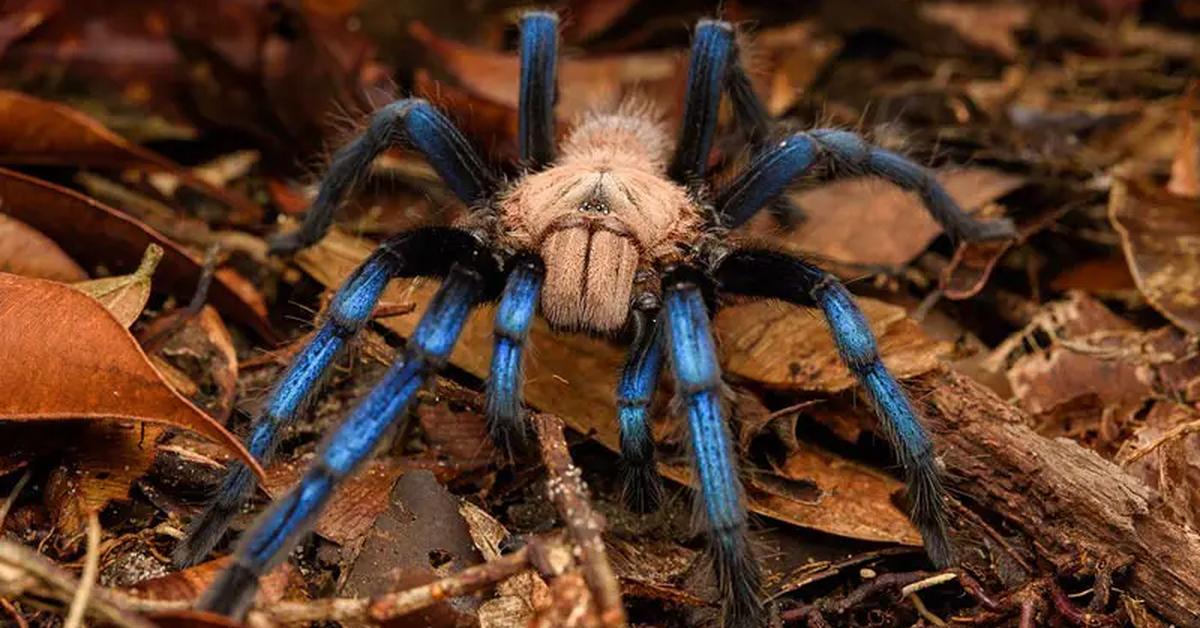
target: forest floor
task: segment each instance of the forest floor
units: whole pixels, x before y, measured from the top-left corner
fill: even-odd
[[[903,480],[877,422],[816,313],[771,302],[730,302],[714,319],[755,543],[776,622],[812,626],[1200,626],[1200,34],[1197,0],[729,2],[721,16],[740,25],[756,89],[781,128],[846,127],[932,168],[955,201],[977,216],[1012,218],[1018,239],[987,244],[953,244],[913,196],[877,180],[824,177],[799,182],[786,196],[803,216],[756,218],[745,230],[753,240],[804,255],[848,282],[880,340],[880,350],[935,432],[958,564],[942,571],[930,564],[905,513]],[[3,625],[236,626],[235,622],[186,610],[223,567],[239,532],[300,477],[323,438],[381,376],[413,330],[436,282],[402,281],[389,288],[353,350],[336,363],[315,403],[287,432],[257,496],[207,562],[178,570],[170,552],[217,483],[272,386],[308,339],[337,287],[385,236],[416,226],[451,222],[465,210],[416,154],[398,148],[377,159],[325,240],[293,256],[270,255],[265,238],[300,224],[332,151],[362,129],[370,111],[401,95],[418,94],[443,108],[490,161],[512,164],[517,151],[516,3],[495,1],[247,0],[213,2],[13,0],[0,7],[0,505],[0,621]],[[525,393],[540,446],[509,457],[488,441],[482,400],[491,352],[493,307],[474,313],[446,369],[380,452],[339,491],[300,548],[265,578],[248,624],[492,626],[633,624],[675,627],[713,619],[716,597],[692,515],[691,469],[666,377],[653,405],[667,499],[661,512],[633,515],[622,506],[614,393],[625,349],[607,340],[533,327]],[[671,125],[680,119],[692,23],[715,10],[708,1],[564,0],[557,118],[564,123],[632,96],[657,104]],[[746,161],[735,134],[723,131],[713,155],[719,179]]]

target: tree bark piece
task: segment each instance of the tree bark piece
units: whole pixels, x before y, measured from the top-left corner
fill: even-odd
[[[947,469],[946,480],[952,494],[961,498],[972,511],[1005,518],[1006,543],[1016,550],[1062,569],[1082,556],[1104,561],[1131,559],[1130,572],[1120,585],[1127,595],[1141,600],[1165,620],[1180,626],[1200,626],[1200,534],[1170,520],[1157,493],[1110,461],[1069,439],[1047,439],[1029,429],[1026,415],[964,376],[944,370],[913,382],[913,389],[928,389],[925,414],[936,433],[938,450]],[[964,536],[980,533],[963,521],[958,531]]]

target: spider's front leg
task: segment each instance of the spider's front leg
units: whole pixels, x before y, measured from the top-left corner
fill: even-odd
[[[314,462],[291,491],[272,505],[242,538],[234,554],[233,563],[220,574],[198,601],[198,609],[238,617],[243,616],[253,602],[259,577],[284,559],[293,545],[307,532],[336,487],[350,475],[371,453],[392,424],[405,413],[418,391],[432,374],[444,366],[473,306],[487,296],[489,286],[498,282],[499,273],[485,247],[476,246],[469,256],[452,266],[409,340],[404,353],[340,426],[333,431],[320,447]]]
[[[373,114],[366,131],[334,154],[327,172],[322,180],[315,200],[299,231],[273,236],[269,242],[273,252],[291,252],[308,247],[320,240],[331,226],[335,212],[356,184],[369,172],[372,162],[389,147],[397,144],[419,151],[457,197],[469,206],[481,203],[495,192],[497,185],[495,176],[479,157],[462,133],[441,113],[426,101],[419,99],[403,99],[387,105]]]
[[[486,395],[486,416],[491,438],[496,445],[509,452],[525,443],[525,415],[521,388],[523,384],[523,355],[530,328],[536,313],[545,272],[542,262],[536,257],[518,257],[514,262],[496,311],[494,333],[495,338]]]
[[[719,592],[722,599],[723,624],[729,627],[762,626],[765,620],[765,610],[760,598],[761,574],[748,539],[747,516],[724,410],[722,377],[710,328],[709,315],[701,288],[704,280],[694,269],[679,267],[668,272],[663,280],[666,340],[676,384],[676,392],[686,409],[695,471],[699,482],[703,505],[698,509],[705,524]]]
[[[822,270],[795,257],[769,250],[741,250],[728,254],[719,264],[715,273],[721,289],[734,293],[780,300],[796,304],[818,307],[824,315],[843,361],[865,390],[904,470],[908,487],[909,516],[922,534],[928,556],[939,566],[947,566],[952,560],[952,551],[945,527],[944,496],[932,443],[903,389],[880,359],[876,341],[863,315],[850,294],[836,278]]]

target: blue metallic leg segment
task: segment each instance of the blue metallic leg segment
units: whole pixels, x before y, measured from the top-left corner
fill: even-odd
[[[697,275],[686,269],[672,271],[664,280],[666,341],[676,382],[676,391],[686,408],[696,474],[699,480],[703,506],[700,510],[705,524],[722,602],[724,626],[761,626],[765,619],[765,610],[760,598],[761,575],[747,537],[747,518],[742,499],[742,487],[736,471],[730,435],[725,419],[721,395],[722,381],[707,311]]]
[[[492,440],[507,452],[525,442],[525,422],[522,392],[523,377],[523,354],[530,327],[537,310],[544,273],[540,260],[531,257],[518,260],[510,274],[496,311],[494,335],[495,339],[486,396],[486,415]]]
[[[535,168],[541,168],[553,161],[555,152],[555,128],[554,107],[557,94],[556,73],[558,33],[558,16],[552,13],[540,11],[533,11],[523,15],[520,24],[520,54],[521,64],[518,121],[519,151],[522,161]]]
[[[299,352],[267,399],[252,425],[246,444],[248,450],[264,465],[269,464],[282,431],[299,416],[317,389],[328,368],[368,320],[387,283],[394,277],[425,275],[442,276],[455,259],[467,259],[477,254],[480,245],[473,237],[460,230],[445,228],[426,228],[403,233],[390,239],[378,248],[344,283],[331,302],[327,319],[306,346]],[[174,549],[173,558],[181,566],[194,564],[204,559],[218,542],[256,485],[254,476],[243,464],[233,462],[217,492],[200,515],[193,519],[182,542]]]
[[[734,54],[734,35],[732,25],[724,21],[702,20],[696,26],[689,67],[684,115],[676,150],[669,173],[676,181],[691,182],[704,178],[708,158],[717,124],[720,101],[725,87],[726,76]]]
[[[311,245],[323,237],[332,223],[335,212],[354,186],[367,174],[374,159],[391,146],[399,144],[419,151],[452,191],[466,204],[475,205],[491,195],[496,189],[496,178],[459,130],[442,114],[427,102],[419,99],[404,99],[388,105],[374,114],[366,131],[334,154],[328,170],[321,183],[317,196],[301,227],[298,231],[277,235],[269,240],[273,252],[291,252]]]
[[[239,543],[232,565],[220,574],[198,602],[198,608],[239,618],[250,608],[256,592],[258,578],[285,558],[291,547],[308,531],[335,488],[367,458],[393,423],[402,416],[429,375],[444,365],[465,323],[470,310],[483,294],[484,280],[478,273],[455,266],[433,299],[409,341],[404,357],[389,369],[383,380],[358,404],[349,417],[326,440],[318,452],[316,461],[292,490],[268,509]]]
[[[642,513],[655,511],[660,507],[663,493],[662,482],[656,467],[655,448],[649,418],[649,410],[664,362],[664,349],[660,327],[653,319],[642,322],[621,374],[618,386],[618,415],[620,430],[621,462],[624,501],[632,511]],[[638,311],[637,316],[649,316]]]
[[[716,273],[721,289],[736,293],[781,300],[803,305],[815,305],[823,312],[843,361],[860,382],[872,403],[905,473],[908,486],[911,518],[921,532],[930,558],[941,567],[952,562],[952,550],[946,533],[943,492],[932,443],[903,389],[882,363],[874,336],[862,313],[845,287],[828,273],[799,259],[779,252],[760,250],[742,250],[729,254],[720,264]]]
[[[763,207],[777,198],[794,181],[823,159],[833,163],[837,173],[866,174],[877,176],[918,194],[929,212],[953,239],[971,241],[1015,237],[1014,225],[1007,219],[984,221],[973,218],[961,209],[927,169],[894,153],[871,145],[856,134],[834,129],[817,129],[792,135],[757,156],[748,168],[720,194],[715,204],[723,224],[732,228],[744,223]]]

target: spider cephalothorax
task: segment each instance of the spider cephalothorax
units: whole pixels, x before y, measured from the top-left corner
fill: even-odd
[[[629,104],[614,113],[588,115],[573,129],[563,144],[561,156],[546,169],[523,178],[499,201],[503,242],[516,249],[538,251],[547,268],[541,303],[545,318],[558,327],[610,332],[625,326],[637,269],[680,260],[681,245],[691,240],[703,222],[686,189],[665,175],[670,145],[665,133],[647,108]]]
[[[881,362],[872,332],[849,293],[834,276],[790,254],[741,246],[724,236],[777,199],[789,184],[814,166],[834,162],[840,172],[874,174],[916,193],[951,237],[971,240],[1012,236],[1008,221],[978,222],[963,213],[924,168],[847,132],[828,128],[777,136],[740,63],[730,24],[704,20],[696,27],[681,130],[673,143],[646,108],[632,105],[582,118],[560,147],[555,145],[554,110],[557,18],[535,11],[522,18],[519,121],[520,175],[506,186],[447,118],[423,100],[401,100],[378,111],[365,132],[336,153],[302,229],[272,241],[280,253],[308,246],[322,237],[340,203],[378,155],[397,142],[423,154],[447,185],[473,211],[457,226],[416,229],[389,238],[351,274],[331,302],[328,315],[272,392],[252,425],[246,448],[268,463],[283,427],[297,417],[329,366],[366,322],[388,282],[397,277],[432,276],[443,280],[395,365],[321,445],[314,463],[291,491],[278,500],[242,538],[232,562],[199,601],[202,609],[239,616],[250,607],[259,576],[286,557],[289,548],[307,531],[334,490],[371,452],[434,372],[444,366],[473,306],[498,298],[486,413],[493,437],[505,445],[523,435],[522,364],[529,328],[539,309],[554,326],[606,333],[627,329],[633,343],[617,389],[622,467],[631,508],[655,508],[660,488],[649,426],[649,406],[663,367],[671,366],[680,410],[686,417],[699,492],[697,511],[706,533],[726,626],[759,626],[768,618],[759,596],[760,572],[747,536],[749,526],[726,419],[728,410],[709,321],[722,293],[780,300],[821,310],[843,360],[875,408],[907,477],[911,516],[934,563],[945,564],[952,558],[944,524],[941,485],[931,443],[903,389]],[[217,495],[191,525],[175,556],[180,563],[197,562],[215,546],[255,484],[249,469],[235,462]],[[705,178],[721,98],[727,95],[752,157],[748,168],[720,187]]]

